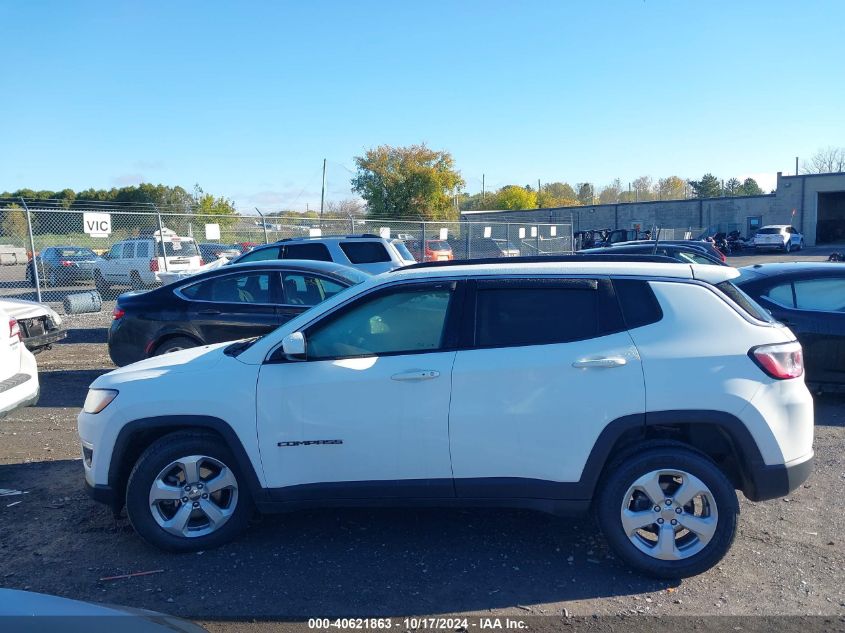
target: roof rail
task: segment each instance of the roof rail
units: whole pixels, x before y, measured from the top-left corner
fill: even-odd
[[[497,264],[546,263],[571,262],[620,262],[671,263],[676,264],[681,263],[671,257],[652,255],[643,255],[609,254],[569,255],[528,256],[489,258],[476,259],[423,262],[412,264],[396,269],[390,272],[402,271],[414,269]]]
[[[347,234],[331,235],[309,236],[298,236],[277,240],[275,243],[287,242],[305,240],[303,241],[312,240],[317,240],[327,238],[340,238],[344,239],[353,238],[380,238],[381,236],[373,234],[365,233],[363,234]]]

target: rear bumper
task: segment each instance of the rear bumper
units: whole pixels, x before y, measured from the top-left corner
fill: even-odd
[[[760,465],[752,468],[750,489],[745,491],[745,496],[752,501],[761,501],[783,497],[797,488],[808,479],[813,469],[814,454],[810,453],[809,455],[785,464],[777,465]]]
[[[41,335],[31,336],[24,339],[25,346],[31,351],[38,350],[67,337],[67,329],[56,329],[47,332]]]

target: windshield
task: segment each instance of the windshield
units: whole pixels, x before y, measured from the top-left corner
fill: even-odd
[[[437,240],[433,240],[428,242],[428,248],[433,251],[451,251],[451,247],[447,242]]]
[[[341,270],[334,271],[334,274],[348,282],[350,286],[353,286],[361,283],[371,277],[370,274],[355,268],[347,267],[340,271]]]
[[[67,259],[91,259],[97,257],[94,252],[89,249],[81,248],[62,248],[57,250],[57,254],[60,258]]]

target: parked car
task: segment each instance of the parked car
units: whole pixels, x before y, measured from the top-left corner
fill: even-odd
[[[94,265],[94,279],[97,290],[102,294],[107,294],[113,285],[128,286],[137,291],[154,286],[160,282],[158,275],[160,271],[174,272],[198,269],[203,263],[197,244],[192,238],[181,237],[165,228],[162,238],[158,230],[148,236],[127,239],[113,245],[108,254]]]
[[[413,258],[409,261],[392,240],[369,234],[354,235],[289,238],[270,244],[256,247],[251,251],[232,261],[232,263],[239,263],[280,259],[310,260],[331,262],[360,269],[368,273],[376,274],[414,263]]]
[[[109,355],[114,363],[120,366],[153,356],[207,344],[263,335],[320,302],[369,277],[366,273],[348,267],[325,262],[285,260],[259,262],[224,266],[186,278],[147,292],[132,292],[120,295],[117,300],[108,336]]]
[[[250,251],[255,247],[259,245],[259,243],[253,242],[241,242],[232,245],[232,247],[238,249],[241,253],[245,253]]]
[[[39,384],[37,366],[34,356],[23,344],[20,328],[16,320],[0,307],[0,418],[18,408],[32,405],[37,402],[39,394]]]
[[[47,594],[4,588],[0,588],[0,618],[4,623],[4,631],[11,633],[60,630],[66,633],[112,633],[117,630],[133,633],[207,633],[206,629],[187,620],[149,610],[83,601]]]
[[[673,244],[661,242],[653,243],[639,244],[618,245],[611,247],[585,249],[577,252],[581,254],[592,255],[604,253],[626,254],[661,255],[681,262],[708,265],[728,265],[720,259],[711,255],[707,250],[694,246],[689,246],[682,244]]]
[[[94,270],[95,264],[102,259],[89,248],[74,246],[55,246],[44,249],[28,263],[26,270],[26,280],[31,285],[35,286],[35,276],[33,272],[34,262],[37,262],[39,280],[42,286],[56,286],[72,284],[81,281],[93,281]]]
[[[242,254],[241,249],[234,246],[216,243],[200,243],[199,247],[201,258],[206,263],[211,263],[218,259],[225,258],[229,260],[233,260]]]
[[[782,250],[787,253],[793,250],[801,250],[804,245],[804,239],[802,234],[796,229],[789,225],[768,225],[759,229],[753,237],[753,246],[758,249],[769,248],[773,248]]]
[[[754,501],[784,496],[810,476],[813,457],[813,400],[802,379],[801,348],[790,330],[774,321],[731,282],[740,273],[729,267],[662,263],[664,258],[601,255],[515,259],[502,263],[429,262],[372,277],[301,314],[263,337],[175,352],[102,375],[93,382],[78,420],[87,489],[96,499],[127,510],[133,528],[148,542],[170,551],[204,550],[228,542],[246,528],[254,508],[269,511],[318,506],[517,506],[572,516],[594,509],[608,542],[619,558],[640,571],[660,577],[681,577],[703,572],[724,557],[736,535],[739,508],[735,488]]]
[[[806,380],[817,391],[845,391],[845,266],[823,262],[790,262],[757,264],[739,269],[741,274],[738,285],[778,320],[793,331],[804,349]]]
[[[713,258],[725,263],[727,262],[726,256],[716,247],[714,243],[706,240],[637,240],[635,241],[619,242],[612,245],[613,248],[636,245],[650,245],[653,247],[655,243],[667,245],[673,244],[683,246],[687,248],[694,248],[699,250]]]
[[[16,319],[21,332],[21,337],[27,349],[34,353],[38,353],[51,347],[53,343],[65,338],[67,334],[66,328],[62,327],[62,317],[46,304],[26,300],[2,298],[0,302],[0,307],[10,316]]]
[[[410,240],[404,243],[414,260],[419,262],[426,261],[449,261],[455,258],[449,241],[437,239],[425,239],[424,251],[420,240]]]
[[[458,260],[471,259],[504,258],[502,257],[516,257],[520,256],[520,248],[514,244],[503,239],[485,238],[476,238],[470,237],[468,245],[465,237],[455,237],[448,240],[453,252],[453,258]]]

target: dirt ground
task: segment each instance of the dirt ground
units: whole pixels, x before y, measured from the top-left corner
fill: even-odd
[[[741,500],[740,530],[732,550],[716,569],[682,582],[660,582],[637,575],[613,558],[591,520],[575,521],[520,511],[354,510],[312,511],[258,518],[243,539],[217,550],[185,555],[164,554],[140,541],[126,519],[91,501],[85,493],[74,420],[91,380],[112,368],[104,345],[112,304],[107,302],[100,314],[68,316],[69,338],[38,357],[43,397],[37,407],[19,410],[0,421],[0,488],[22,490],[27,494],[0,497],[0,586],[155,610],[198,620],[211,631],[253,630],[252,618],[276,620],[313,617],[394,616],[454,613],[525,616],[570,614],[574,616],[667,615],[824,615],[845,616],[845,396],[817,396],[815,472],[809,481],[787,498],[755,504]],[[104,582],[103,577],[142,571],[160,571],[154,575]]]

